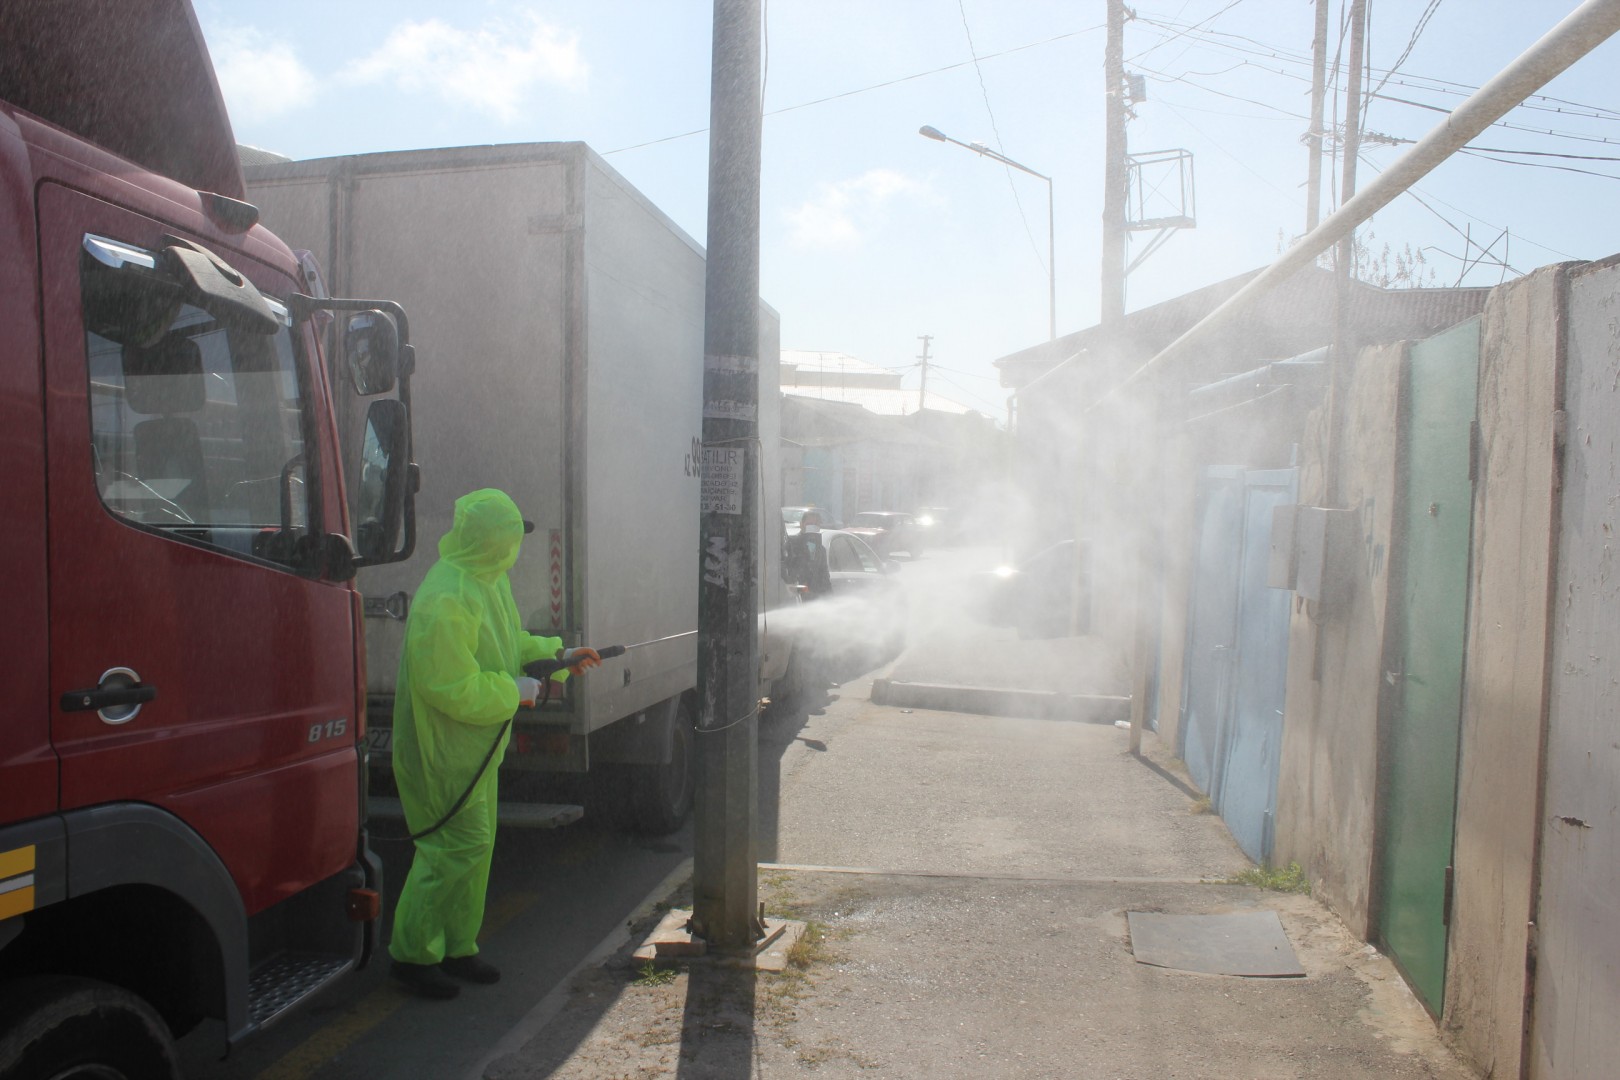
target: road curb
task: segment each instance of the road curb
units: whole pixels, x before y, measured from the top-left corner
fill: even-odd
[[[880,705],[1019,718],[1042,719],[1113,725],[1118,720],[1130,720],[1131,700],[1128,696],[1062,694],[1054,692],[909,682],[880,678],[873,681],[870,701]]]

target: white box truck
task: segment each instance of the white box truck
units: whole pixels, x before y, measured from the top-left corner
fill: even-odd
[[[421,466],[417,552],[408,561],[361,572],[365,600],[369,713],[374,768],[386,769],[394,683],[410,599],[433,560],[458,496],[481,487],[503,488],[537,526],[510,578],[526,628],[576,644],[629,646],[625,654],[567,685],[563,699],[518,715],[506,770],[613,773],[630,823],[651,832],[674,830],[690,808],[694,783],[705,270],[703,249],[585,145],[577,142],[435,149],[248,166],[249,198],[290,246],[309,250],[335,294],[394,296],[409,312],[417,354],[414,456]],[[779,570],[779,319],[760,304],[761,608],[787,601]],[[780,635],[766,632],[760,643],[762,692],[785,674],[789,648]],[[530,823],[556,824],[578,815],[578,807],[551,807]],[[339,402],[340,424],[352,435],[361,414]],[[348,461],[351,496],[359,462]]]

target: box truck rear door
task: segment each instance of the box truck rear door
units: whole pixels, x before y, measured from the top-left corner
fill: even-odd
[[[200,833],[228,865],[251,914],[352,862],[358,823],[352,596],[346,586],[320,580],[309,551],[334,522],[336,462],[323,460],[325,398],[298,342],[281,319],[268,334],[264,318],[235,320],[229,307],[196,291],[165,292],[163,250],[182,229],[47,183],[37,200],[44,289],[51,702],[63,808],[136,801],[167,809]],[[294,281],[204,237],[195,237],[267,296],[288,295]]]

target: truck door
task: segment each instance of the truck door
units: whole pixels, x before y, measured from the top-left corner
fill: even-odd
[[[44,302],[52,742],[60,759],[61,808],[136,802],[163,807],[203,837],[231,869],[249,915],[353,861],[358,818],[352,595],[346,586],[320,580],[313,551],[324,530],[341,530],[327,400],[304,343],[273,303],[274,331],[161,282],[180,278],[161,254],[182,230],[47,182],[37,198]],[[294,281],[212,241],[197,240],[270,297],[289,295]]]

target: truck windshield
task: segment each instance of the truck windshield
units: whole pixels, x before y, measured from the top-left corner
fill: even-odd
[[[119,304],[107,303],[108,290],[92,280],[115,271],[86,260],[86,333],[93,465],[99,497],[110,512],[132,523],[181,535],[186,539],[291,566],[296,565],[310,525],[310,470],[306,455],[308,417],[290,327],[281,324],[271,335],[240,329],[191,304],[128,303],[127,279],[120,282]]]

